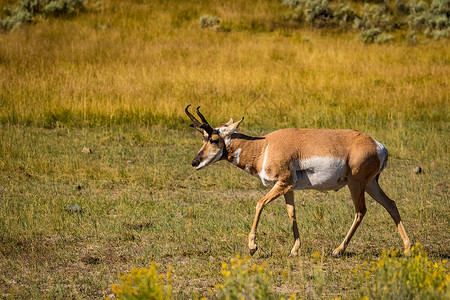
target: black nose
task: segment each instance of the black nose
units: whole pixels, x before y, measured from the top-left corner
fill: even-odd
[[[200,164],[200,161],[198,159],[194,159],[192,162],[192,166],[195,168],[196,167]]]
[[[195,168],[201,163],[204,151],[205,150],[201,150],[194,158],[192,161],[191,165]]]

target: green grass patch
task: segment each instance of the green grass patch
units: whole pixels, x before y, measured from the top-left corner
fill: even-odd
[[[173,292],[176,297],[210,296],[215,285],[221,283],[221,264],[237,254],[248,254],[247,241],[256,202],[266,191],[259,181],[229,164],[221,162],[201,172],[195,172],[189,164],[201,142],[193,130],[173,130],[162,127],[66,128],[2,127],[1,131],[0,181],[2,190],[0,208],[2,295],[14,294],[20,297],[90,297],[108,296],[118,273],[126,273],[133,268],[148,267],[150,261],[156,262],[163,273],[173,265]],[[348,254],[341,259],[332,259],[330,253],[341,241],[352,222],[354,214],[349,192],[345,189],[339,192],[304,191],[295,193],[302,246],[299,258],[287,258],[293,241],[289,220],[282,201],[276,201],[264,210],[261,222],[259,240],[260,249],[251,260],[256,264],[267,262],[267,270],[273,273],[271,289],[279,296],[287,296],[295,292],[300,297],[329,297],[333,296],[352,297],[358,293],[352,271],[364,261],[374,261],[383,248],[403,246],[390,217],[380,205],[369,199],[367,216],[348,248]],[[411,239],[422,243],[432,258],[447,257],[449,252],[446,228],[449,222],[448,210],[440,209],[448,205],[448,184],[442,179],[448,177],[448,162],[443,158],[438,163],[423,161],[424,174],[416,175],[411,172],[416,161],[393,156],[381,179],[381,184],[388,194],[396,200]],[[310,259],[314,253],[323,251],[321,274],[311,275],[319,271]],[[319,276],[323,282],[320,289],[312,276]],[[72,205],[79,205],[81,212],[70,210]],[[90,154],[81,152],[84,146],[92,149]]]

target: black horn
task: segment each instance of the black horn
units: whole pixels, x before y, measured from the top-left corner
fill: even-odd
[[[196,110],[197,113],[201,119],[202,123],[201,128],[205,130],[209,135],[211,135],[214,129],[210,126],[208,122],[205,118],[200,112],[199,110],[200,106],[198,106]]]
[[[204,125],[205,124],[209,124],[207,120],[205,118],[200,112],[199,110],[200,106],[198,106],[196,110],[197,113],[201,119]]]
[[[197,113],[200,117],[202,121],[202,123],[201,123],[190,113],[188,109],[191,105],[189,105],[185,108],[185,112],[188,116],[191,119],[192,123],[190,126],[194,128],[203,134],[205,132],[210,135],[212,134],[213,130],[213,128],[209,125],[207,121],[204,117],[199,111],[200,106],[198,107],[197,108]]]
[[[190,104],[185,108],[185,112],[191,120],[192,122],[193,123],[189,126],[196,128],[196,129],[200,129],[201,124],[202,125],[188,110],[188,108],[192,105]]]

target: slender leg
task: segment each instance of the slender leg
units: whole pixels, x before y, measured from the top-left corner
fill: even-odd
[[[289,191],[292,185],[285,185],[278,183],[263,197],[259,200],[256,206],[256,211],[254,220],[249,236],[249,246],[250,254],[253,255],[257,250],[256,240],[256,236],[257,228],[262,210],[268,203]]]
[[[378,183],[378,178],[373,178],[366,187],[366,191],[369,195],[386,209],[391,216],[395,223],[397,227],[404,244],[405,249],[405,253],[409,252],[411,245],[410,241],[403,226],[399,212],[394,201],[387,196],[381,188]]]
[[[294,236],[294,245],[290,253],[290,256],[297,256],[299,247],[300,247],[300,241],[298,228],[296,218],[295,209],[294,196],[294,192],[292,191],[288,191],[284,196],[287,210],[292,227]]]
[[[351,239],[361,222],[365,214],[367,209],[366,209],[364,193],[364,184],[360,182],[348,182],[348,186],[350,190],[352,198],[355,208],[355,212],[356,212],[354,221],[349,231],[340,246],[333,251],[332,256],[334,257],[338,257],[342,255]]]

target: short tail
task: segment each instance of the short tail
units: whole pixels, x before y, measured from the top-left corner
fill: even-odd
[[[378,174],[380,174],[386,166],[387,165],[388,157],[388,152],[385,146],[380,143],[374,139],[375,143],[376,143],[378,159],[379,159],[380,165]]]
[[[380,170],[378,174],[380,174],[387,165],[388,159],[388,152],[386,148],[384,148],[384,157],[383,161],[380,161]]]

